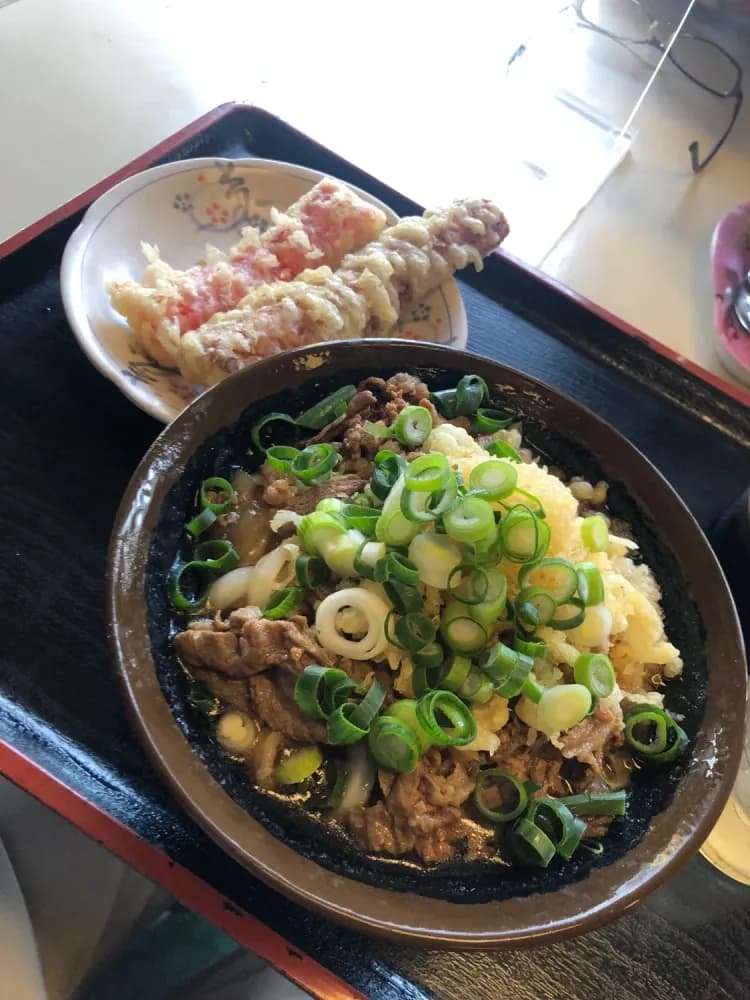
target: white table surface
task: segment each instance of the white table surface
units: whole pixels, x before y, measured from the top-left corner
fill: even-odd
[[[503,136],[497,130],[497,101],[509,40],[530,7],[510,2],[400,3],[285,2],[274,7],[233,0],[0,0],[0,241],[58,206],[216,105],[238,97],[252,99],[416,200],[429,203],[473,192],[497,198],[513,223],[513,205],[505,203],[499,183]],[[629,155],[546,258],[543,267],[550,275],[730,382],[713,351],[709,246],[713,226],[726,211],[750,198],[750,99],[723,151],[697,178],[690,173],[687,147],[692,138],[708,138],[730,112],[673,73],[658,79],[635,123],[638,135]],[[589,75],[590,98],[620,124],[649,72],[635,60],[621,59]],[[724,40],[750,69],[750,36],[733,27]]]

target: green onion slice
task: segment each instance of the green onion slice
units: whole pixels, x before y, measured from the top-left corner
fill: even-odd
[[[368,728],[382,706],[386,693],[385,687],[377,679],[373,679],[369,686],[365,695],[349,715],[349,721],[354,725],[363,729]]]
[[[440,686],[442,677],[445,671],[445,667],[442,661],[433,665],[429,666],[424,663],[416,663],[418,653],[412,654],[412,659],[415,665],[412,675],[412,688],[416,697],[420,697],[436,689]]]
[[[533,703],[538,704],[541,700],[546,689],[538,683],[532,676],[528,676],[524,681],[521,687],[520,693]]]
[[[199,499],[202,509],[210,510],[217,515],[226,512],[231,507],[234,491],[232,484],[227,480],[221,477],[211,477],[204,480],[201,484],[199,491]],[[216,493],[223,493],[225,496],[223,500],[217,501],[211,501],[208,496],[209,491]]]
[[[406,406],[399,414],[393,426],[396,438],[402,445],[413,448],[421,446],[429,435],[432,429],[432,418],[430,413],[424,406]]]
[[[411,658],[416,666],[431,670],[441,667],[445,659],[445,655],[443,650],[439,643],[433,641],[424,645],[421,649],[414,651]]]
[[[435,744],[442,746],[465,746],[476,738],[477,726],[471,711],[453,692],[445,690],[434,690],[420,698],[416,707],[416,718]]]
[[[338,745],[343,745],[355,743],[367,736],[369,729],[369,724],[363,727],[354,722],[354,714],[359,706],[351,702],[345,702],[333,710],[327,717],[327,736],[330,743]]]
[[[498,642],[484,652],[478,662],[479,667],[490,677],[494,684],[496,693],[504,698],[512,698],[520,694],[528,680],[534,661],[529,657],[517,652]]]
[[[411,587],[416,587],[419,581],[419,574],[415,565],[405,556],[399,553],[391,551],[376,564],[374,579],[381,584],[388,581],[396,581]]]
[[[606,520],[601,514],[595,514],[584,519],[581,525],[581,535],[584,545],[591,551],[597,552],[606,550],[609,542],[609,528]]]
[[[379,767],[400,773],[411,773],[416,768],[421,749],[418,738],[413,729],[400,719],[387,715],[380,715],[373,723],[370,729],[368,741],[370,751]]]
[[[297,417],[295,423],[301,427],[314,430],[319,430],[338,417],[345,413],[349,402],[356,392],[355,385],[347,385],[338,389],[320,401]]]
[[[386,553],[386,547],[384,543],[373,541],[365,541],[359,547],[355,555],[353,562],[353,567],[356,574],[366,579],[374,580],[376,568],[379,563],[383,561]]]
[[[456,416],[468,416],[474,414],[488,396],[488,388],[484,379],[476,375],[465,375],[459,381],[456,387]]]
[[[418,742],[420,753],[424,753],[432,744],[430,738],[417,719],[416,714],[417,701],[413,699],[398,699],[388,706],[379,718],[390,718],[398,720],[412,730]]]
[[[628,797],[626,790],[622,789],[617,791],[598,793],[583,793],[564,797],[558,800],[568,808],[573,814],[586,816],[601,815],[622,816],[626,813]]]
[[[499,459],[490,459],[475,466],[470,473],[469,485],[472,490],[482,490],[488,499],[497,500],[507,496],[517,490],[517,470],[513,464]]]
[[[542,586],[551,593],[557,603],[561,603],[573,596],[579,584],[577,568],[567,560],[561,557],[549,557],[523,565],[518,574],[519,587],[523,588],[528,585]]]
[[[186,525],[186,531],[194,538],[198,537],[216,522],[217,516],[211,509],[204,509],[190,521]]]
[[[301,601],[302,594],[300,589],[296,587],[285,587],[272,596],[270,600],[262,610],[262,617],[272,620],[277,620],[285,618],[298,606]]]
[[[298,431],[297,422],[286,413],[275,412],[266,415],[253,425],[250,434],[251,440],[255,450],[260,451],[265,451],[266,449],[262,442],[261,434],[265,428],[274,423],[285,423],[293,426],[296,432]]]
[[[209,574],[223,574],[236,568],[240,561],[239,556],[229,541],[224,539],[215,539],[198,543],[194,550],[194,565],[203,567]]]
[[[277,471],[284,473],[290,472],[293,460],[300,454],[299,449],[291,446],[281,445],[276,445],[269,447],[266,451],[266,464],[271,468]]]
[[[580,843],[586,826],[585,822],[575,816],[560,800],[549,797],[540,797],[531,802],[526,813],[526,819],[545,832],[554,845],[557,853],[565,860],[569,860],[573,853]]]
[[[460,542],[477,542],[493,533],[495,527],[494,512],[487,501],[477,496],[465,496],[450,510],[443,515],[443,523],[446,533],[451,537]]]
[[[485,817],[495,823],[505,823],[513,820],[520,816],[526,808],[528,800],[528,793],[523,783],[516,776],[501,768],[490,768],[479,772],[473,794],[473,800],[480,813]]]
[[[477,434],[490,434],[508,427],[514,419],[513,415],[501,410],[480,407],[476,411],[472,424],[472,431]]]
[[[360,531],[368,538],[374,538],[375,532],[375,527],[377,520],[380,515],[380,510],[370,507],[354,504],[343,504],[341,511],[341,515],[344,519],[347,528],[353,528]]]
[[[584,621],[585,615],[585,606],[582,600],[578,598],[570,598],[566,601],[562,602],[558,605],[554,615],[549,621],[549,625],[556,630],[569,630],[577,627]]]
[[[459,653],[473,653],[483,648],[487,641],[487,630],[482,623],[469,616],[466,609],[463,609],[459,602],[450,602],[444,611],[441,621],[441,634],[446,645],[452,650]]]
[[[297,526],[297,532],[303,548],[312,554],[322,554],[326,552],[334,540],[347,532],[342,520],[338,515],[325,510],[316,510],[302,517]]]
[[[540,625],[545,625],[551,622],[556,612],[558,605],[552,593],[542,587],[528,586],[520,590],[515,602],[516,617],[525,625],[533,629]]]
[[[440,681],[440,687],[446,689],[458,692],[466,680],[472,668],[472,663],[470,659],[459,654],[454,654],[446,664],[446,668]]]
[[[457,692],[463,700],[472,704],[484,704],[492,698],[495,692],[491,679],[473,664],[469,673]]]
[[[614,668],[608,656],[600,653],[584,653],[577,658],[573,668],[575,682],[588,688],[594,698],[607,698],[614,690],[616,681]]]
[[[423,603],[421,596],[416,588],[403,583],[397,580],[391,579],[386,581],[383,585],[384,590],[395,610],[400,614],[407,614],[411,612],[417,612],[422,609]]]
[[[387,426],[381,422],[366,421],[362,426],[363,430],[377,440],[386,440],[393,437],[394,433],[392,428]]]
[[[536,561],[538,552],[540,548],[540,537],[544,523],[525,505],[519,504],[510,508],[500,521],[499,529],[503,550],[503,555],[508,561],[522,563]]]
[[[579,596],[586,606],[594,606],[600,604],[604,601],[605,591],[601,574],[597,566],[591,562],[584,562],[576,565],[577,587]]]
[[[436,633],[435,626],[429,617],[421,612],[411,612],[399,618],[394,627],[395,634],[401,647],[411,652],[416,652],[434,641]]]
[[[431,493],[423,491],[415,491],[404,488],[400,500],[401,513],[409,520],[415,522],[427,522],[436,520],[440,515],[452,509],[458,496],[458,486],[455,474],[449,477],[446,486]]]
[[[441,453],[427,453],[416,458],[405,467],[405,486],[409,491],[433,493],[447,485],[451,474],[451,470],[446,456]]]
[[[633,752],[647,761],[657,763],[665,763],[673,761],[683,752],[688,743],[688,736],[668,712],[655,706],[644,704],[635,704],[624,713],[625,729],[625,739]]]
[[[470,617],[484,626],[488,633],[494,629],[498,620],[505,610],[507,594],[507,580],[504,574],[497,568],[488,568],[486,571],[488,583],[486,596],[482,602],[470,606],[469,611]]]
[[[322,694],[322,706],[326,718],[338,707],[346,702],[357,690],[358,684],[343,671],[336,668],[328,668],[330,672],[324,678]]]
[[[190,611],[196,610],[204,605],[206,601],[211,580],[211,575],[202,563],[191,561],[174,567],[170,576],[169,585],[169,594],[171,602],[177,610]]]
[[[484,671],[498,684],[503,683],[510,675],[516,667],[519,657],[517,652],[501,642],[497,642],[483,652],[478,661],[479,668]]]
[[[392,607],[387,614],[384,623],[383,628],[386,640],[392,645],[400,649],[405,650],[405,648],[395,634],[395,626],[398,616],[395,610]]]
[[[450,420],[457,416],[457,395],[455,389],[447,389],[430,393],[429,399],[443,416]]]
[[[324,703],[324,692],[330,693],[333,680],[338,679],[350,680],[345,672],[334,668],[328,668],[317,665],[308,665],[296,680],[294,691],[294,699],[301,712],[308,718],[319,720],[325,720],[328,714],[327,707]]]
[[[516,637],[514,640],[514,650],[533,659],[542,658],[546,655],[547,647],[546,641],[538,639],[533,640]]]
[[[297,581],[300,587],[304,589],[312,589],[321,586],[328,579],[328,568],[324,560],[317,556],[303,554],[297,557],[295,564],[295,573]]]
[[[513,852],[519,861],[531,867],[547,868],[556,852],[555,845],[545,832],[534,823],[522,816],[516,820],[511,832],[510,842]]]
[[[492,455],[499,458],[503,458],[516,463],[521,463],[521,459],[517,451],[509,444],[503,440],[499,439],[487,445],[486,450]]]
[[[370,484],[370,488],[374,496],[379,500],[384,501],[406,467],[406,460],[400,455],[388,450],[381,450],[374,456],[374,469]]]
[[[529,502],[527,505],[534,515],[539,518],[544,519],[546,515],[543,506],[536,495],[517,487],[514,493],[524,496]]]
[[[467,375],[460,379],[455,389],[441,390],[430,394],[430,399],[446,419],[452,419],[458,416],[465,416],[472,415],[480,406],[489,393],[486,383],[481,377],[474,375]]]
[[[275,772],[276,781],[282,786],[296,785],[308,779],[322,765],[323,757],[320,749],[316,744],[299,749],[291,754],[277,765]]]
[[[566,731],[583,720],[589,712],[592,700],[590,691],[585,686],[574,683],[557,685],[545,689],[538,704],[539,728],[548,733]]]
[[[331,444],[324,442],[318,444],[310,445],[297,454],[290,464],[290,472],[304,484],[309,485],[319,482],[331,472],[339,462],[340,457],[334,450]]]
[[[461,563],[452,570],[449,576],[447,590],[450,596],[465,604],[479,604],[486,599],[488,593],[489,581],[487,572],[479,566],[474,566],[469,563]],[[454,578],[458,573],[458,579],[454,583]]]

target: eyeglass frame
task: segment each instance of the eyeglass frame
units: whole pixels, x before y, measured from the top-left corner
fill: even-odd
[[[738,61],[723,46],[704,36],[687,33],[680,36],[684,39],[693,40],[712,47],[728,60],[736,72],[735,86],[723,91],[712,87],[700,80],[680,64],[669,50],[667,57],[675,68],[687,79],[707,93],[724,100],[734,99],[734,109],[727,127],[707,157],[701,163],[699,155],[699,145],[697,140],[692,141],[688,148],[690,154],[692,171],[696,175],[707,166],[723,146],[737,121],[744,99],[744,94],[742,89],[743,71]],[[663,55],[667,49],[667,44],[654,36],[646,38],[634,38],[609,31],[589,19],[583,11],[585,0],[574,0],[572,6],[581,25],[585,28],[624,45],[645,45],[655,49]],[[639,1],[638,6],[649,16]]]

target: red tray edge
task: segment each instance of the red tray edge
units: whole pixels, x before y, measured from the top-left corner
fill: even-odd
[[[226,102],[185,126],[113,173],[0,244],[0,260],[15,251],[52,226],[90,204],[116,183],[147,167],[153,161],[216,122],[241,107],[262,109],[252,102],[241,100]],[[586,309],[628,336],[639,339],[652,350],[744,405],[750,406],[750,393],[730,383],[599,305],[548,275],[507,252],[500,250],[498,254],[504,257],[511,265]],[[321,148],[321,144],[307,138]]]
[[[0,773],[136,869],[145,877],[167,889],[183,904],[209,921],[240,944],[266,961],[301,988],[322,1000],[367,1000],[364,996],[317,962],[289,943],[281,936],[184,867],[174,862],[165,853],[149,844],[107,813],[97,807],[4,741],[0,739]]]

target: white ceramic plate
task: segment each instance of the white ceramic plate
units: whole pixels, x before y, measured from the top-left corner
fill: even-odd
[[[121,182],[92,204],[66,246],[61,269],[61,290],[67,318],[79,342],[94,365],[140,408],[167,424],[200,392],[174,371],[159,367],[140,350],[124,319],[111,308],[106,288],[111,279],[127,277],[139,279],[146,264],[141,252],[141,240],[158,246],[165,260],[177,267],[189,267],[204,255],[207,242],[225,251],[237,241],[241,229],[247,225],[263,226],[270,217],[271,206],[284,210],[324,176],[316,171],[282,162],[258,159],[219,160],[204,157],[148,169]],[[393,335],[465,348],[468,324],[457,284],[451,279],[424,300]],[[397,218],[393,210],[365,192],[348,185],[367,200],[382,207],[390,223]]]

